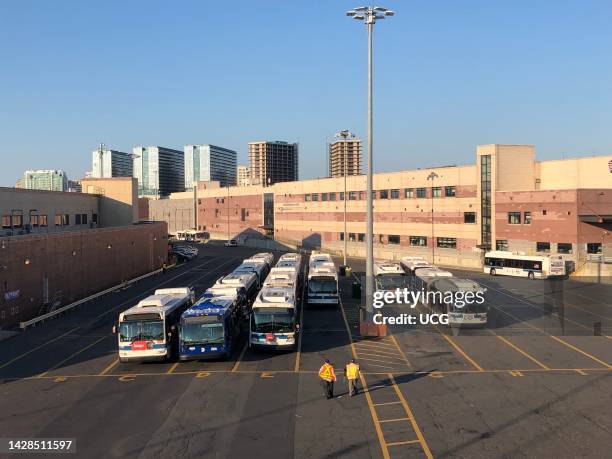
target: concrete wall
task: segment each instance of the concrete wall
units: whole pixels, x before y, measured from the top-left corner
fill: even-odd
[[[169,233],[175,235],[177,231],[192,229],[194,225],[194,211],[193,198],[186,198],[184,199],[154,199],[148,200],[148,216],[145,220],[156,221],[163,221],[167,223]]]
[[[138,183],[135,178],[127,177],[120,177],[118,178],[88,178],[82,180],[82,189],[84,193],[87,193],[100,195],[100,226],[106,227],[111,226],[122,226],[131,224],[139,221],[138,192]]]
[[[612,174],[609,169],[608,163],[612,160],[612,155],[538,162],[536,162],[536,175],[540,180],[540,189],[564,189],[581,188],[585,189],[590,188],[612,188]]]
[[[43,303],[58,301],[63,305],[156,269],[167,259],[167,228],[165,223],[157,223],[43,235],[32,235],[0,238],[0,327],[10,327],[21,321],[33,318],[39,311]]]

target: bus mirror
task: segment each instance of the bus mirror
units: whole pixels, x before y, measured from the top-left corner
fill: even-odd
[[[115,334],[117,333],[117,326],[115,325],[113,325],[112,329],[112,333]]]
[[[300,324],[296,324],[296,330],[299,330],[300,328]]]

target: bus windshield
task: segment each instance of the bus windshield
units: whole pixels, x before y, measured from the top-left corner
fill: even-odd
[[[124,342],[143,341],[151,340],[162,341],[165,339],[164,332],[164,324],[162,320],[147,320],[145,321],[125,321],[120,323],[119,330],[120,341]]]
[[[376,286],[377,290],[394,290],[398,288],[402,289],[408,287],[408,281],[406,276],[402,274],[380,274],[376,276]]]
[[[310,293],[319,294],[337,294],[337,285],[335,279],[331,277],[320,277],[318,278],[313,278],[308,281],[308,289]]]
[[[181,337],[182,343],[186,345],[197,344],[220,344],[224,342],[224,327],[222,322],[218,322],[216,317],[211,317],[206,320],[202,320],[183,322],[181,329]]]
[[[287,332],[294,332],[294,313],[292,309],[286,308],[257,308],[253,310],[252,331],[262,333]]]

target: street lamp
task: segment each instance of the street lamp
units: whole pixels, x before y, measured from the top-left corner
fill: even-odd
[[[436,173],[432,171],[427,177],[428,182],[430,179],[432,184],[431,189],[431,230],[432,236],[431,240],[432,254],[432,265],[435,265],[435,252],[434,217],[434,189],[433,185],[434,183],[434,179],[440,177]]]
[[[343,158],[344,166],[343,170],[344,180],[344,232],[343,239],[344,243],[343,258],[343,264],[346,268],[347,262],[347,195],[347,165],[348,149],[347,138],[355,136],[348,130],[343,130],[336,133],[335,137],[339,138],[341,137],[344,141],[342,145],[343,146],[344,160]]]
[[[368,107],[367,136],[367,195],[366,244],[366,312],[370,317],[373,311],[372,305],[374,285],[373,268],[373,202],[372,198],[373,184],[373,138],[372,105],[372,41],[373,27],[377,20],[381,20],[388,16],[393,16],[394,12],[382,7],[370,7],[361,6],[347,12],[346,15],[357,20],[363,20],[368,30]]]

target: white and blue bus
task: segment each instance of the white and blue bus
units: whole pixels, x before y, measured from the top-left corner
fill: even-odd
[[[179,329],[179,360],[183,361],[194,360],[200,360],[212,358],[229,358],[232,354],[240,336],[242,324],[244,320],[243,310],[234,298],[221,296],[211,298],[205,297],[200,299],[192,306],[182,313]]]
[[[308,304],[327,305],[339,305],[338,276],[334,262],[329,254],[318,253],[314,253],[310,256],[307,286],[307,298]]]
[[[433,299],[429,306],[433,312],[436,312],[448,314],[449,322],[449,326],[464,327],[483,327],[487,325],[489,308],[485,294],[488,290],[479,284],[471,280],[452,277],[440,277],[435,279],[429,284],[429,292],[439,292],[441,295],[433,295]]]
[[[177,328],[182,312],[193,304],[193,291],[187,287],[182,289],[174,289],[169,293],[165,293],[165,289],[157,290],[155,295],[150,296],[142,300],[135,306],[119,314],[118,326],[113,329],[118,333],[119,362],[168,360],[175,355],[178,349],[178,332]]]
[[[250,316],[250,327],[249,346],[253,347],[279,350],[284,349],[295,349],[298,340],[299,326],[297,319],[296,299],[292,287],[282,286],[266,286],[261,291],[252,306],[252,312]]]
[[[565,262],[562,256],[532,255],[527,255],[506,251],[493,251],[485,253],[484,266],[484,273],[492,275],[504,275],[543,279],[553,276],[564,276],[566,273]]]

